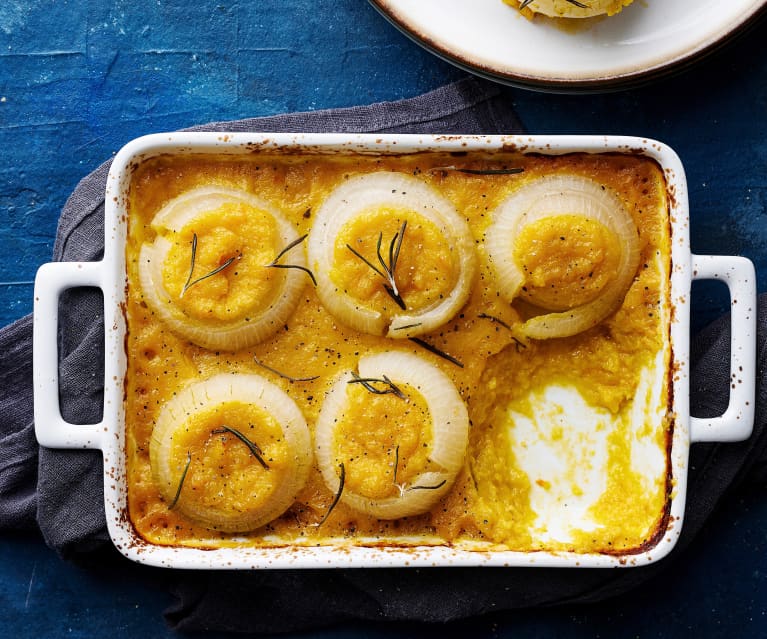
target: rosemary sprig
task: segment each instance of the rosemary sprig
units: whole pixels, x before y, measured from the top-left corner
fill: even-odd
[[[407,224],[406,219],[402,224],[399,231],[393,237],[389,245],[388,258],[389,258],[388,264],[383,256],[381,251],[383,239],[383,232],[379,233],[377,244],[377,257],[382,269],[380,269],[357,251],[349,244],[345,246],[357,257],[387,282],[383,286],[386,291],[402,310],[406,310],[406,305],[399,292],[395,279],[395,272]]]
[[[464,367],[463,363],[455,357],[441,350],[435,346],[418,337],[409,337],[408,339],[430,352],[462,368]]]
[[[407,397],[403,391],[398,387],[384,374],[381,379],[375,378],[363,378],[353,371],[350,373],[354,378],[346,383],[351,384],[358,383],[371,393],[380,395],[389,394],[393,394],[402,399],[407,399]],[[372,385],[376,383],[381,384],[385,384],[388,388],[380,389]]]
[[[315,286],[318,284],[312,271],[308,268],[300,265],[290,264],[279,264],[278,262],[285,254],[305,240],[308,234],[306,234],[291,243],[279,252],[272,262],[266,265],[266,267],[271,268],[296,269],[305,272],[310,278]]]
[[[317,375],[308,377],[301,377],[299,378],[290,376],[262,362],[254,356],[254,360],[256,364],[267,370],[292,383],[304,382],[308,382],[313,381],[319,378],[321,376]]]
[[[512,330],[509,324],[497,317],[484,313],[479,313],[478,316],[479,318],[488,319],[495,323],[500,325],[509,330]],[[516,337],[512,335],[512,339],[515,343],[515,346],[518,353],[521,348],[527,348],[526,344]]]
[[[318,527],[322,525],[328,518],[338,503],[341,497],[344,488],[345,480],[345,467],[343,463],[340,463],[339,466],[340,469],[339,486],[338,490],[328,510],[320,521],[317,525]]]
[[[264,469],[269,470],[269,466],[264,459],[263,452],[257,444],[249,439],[242,433],[238,430],[225,425],[210,432],[214,434],[230,433],[236,437],[249,448],[250,451]]]
[[[179,297],[183,297],[187,290],[192,286],[202,281],[219,273],[229,267],[234,262],[236,258],[232,257],[215,269],[192,281],[192,277],[195,265],[198,240],[196,232],[193,234],[189,275]]]
[[[426,486],[418,485],[407,487],[405,483],[398,483],[397,479],[399,460],[399,445],[397,445],[395,449],[395,459],[393,485],[398,488],[401,498],[406,491],[417,490],[435,490],[445,485],[446,479],[437,484],[432,486]]]
[[[487,319],[504,327],[505,328],[510,330],[511,328],[509,324],[497,317],[487,314],[483,312],[478,314],[478,318]]]
[[[171,510],[175,507],[179,499],[183,485],[185,481],[191,462],[192,458],[190,450],[187,453],[187,461],[181,476],[174,498],[168,508]]]
[[[512,175],[524,172],[524,169],[519,167],[498,169],[477,169],[463,168],[452,165],[436,167],[430,169],[430,172],[445,171],[454,171],[470,175]]]

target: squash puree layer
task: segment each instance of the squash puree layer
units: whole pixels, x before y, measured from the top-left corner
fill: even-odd
[[[240,402],[228,402],[187,417],[184,427],[175,431],[169,455],[175,489],[180,484],[178,504],[187,512],[199,508],[225,513],[233,511],[240,513],[255,510],[268,501],[289,469],[290,451],[282,436],[282,429],[273,417],[253,405]],[[249,447],[234,434],[223,429],[234,425],[239,433],[258,446],[268,470],[255,461]],[[187,461],[187,454],[194,460],[181,484],[181,480]]]
[[[381,285],[381,277],[358,256],[351,251],[349,246],[378,269],[382,268],[378,258],[378,242],[381,238],[380,252],[387,264],[391,242],[399,238],[403,221],[406,225],[395,269],[398,291],[409,309],[420,310],[437,303],[450,292],[456,283],[458,275],[447,240],[434,223],[413,212],[394,210],[382,207],[382,209],[366,211],[342,228],[334,247],[334,266],[330,276],[337,286],[360,302],[362,306],[379,312],[389,320],[397,312],[401,312],[392,298]]]
[[[129,516],[139,535],[155,544],[201,547],[307,545],[345,543],[407,545],[419,539],[471,549],[566,550],[581,553],[634,553],[650,546],[665,529],[671,482],[668,450],[672,427],[668,409],[671,353],[668,345],[670,246],[666,185],[660,168],[653,160],[626,154],[531,156],[508,152],[457,155],[430,153],[385,157],[346,155],[282,155],[263,152],[243,156],[162,156],[142,162],[135,170],[129,191],[126,413],[126,443]],[[248,349],[232,352],[206,350],[174,335],[147,307],[137,274],[140,246],[155,239],[152,218],[171,199],[198,186],[217,185],[249,191],[281,210],[300,236],[310,231],[314,212],[344,179],[374,171],[399,171],[419,178],[448,198],[467,221],[475,243],[479,267],[469,301],[451,320],[422,339],[458,360],[461,367],[411,341],[364,334],[339,324],[320,304],[308,275],[295,315],[275,335]],[[389,521],[378,520],[339,502],[330,518],[318,527],[334,499],[315,467],[291,508],[258,531],[231,534],[205,526],[171,508],[152,478],[148,446],[160,408],[182,387],[222,372],[260,374],[280,387],[297,403],[312,431],[325,395],[339,373],[355,370],[361,356],[391,350],[413,353],[435,364],[450,377],[466,404],[471,424],[465,464],[451,490],[426,514]],[[520,339],[520,323],[540,311],[532,303],[577,304],[598,294],[608,281],[618,252],[610,231],[580,218],[538,222],[512,248],[535,276],[534,296],[508,304],[502,300],[482,243],[494,209],[512,192],[536,178],[558,174],[586,176],[616,192],[638,227],[641,263],[620,309],[593,328],[573,337],[540,341]],[[385,252],[404,219],[408,223],[400,257],[406,301],[425,305],[449,291],[455,279],[454,268],[444,258],[449,249],[435,227],[412,212],[376,209],[344,228],[335,249],[334,275],[373,305],[390,304],[378,278],[344,247],[358,240],[361,254],[372,261],[379,232]],[[358,402],[336,445],[346,461],[347,481],[372,495],[388,495],[393,486],[394,450],[398,444],[397,482],[423,471],[431,436],[426,407],[416,400],[394,420],[384,417],[396,401],[356,388],[349,395]],[[203,274],[232,255],[243,255],[236,264],[187,290],[190,315],[204,311],[235,278],[254,278],[254,296],[269,296],[261,266],[275,257],[272,235],[257,211],[235,211],[236,224],[202,220],[219,234],[212,249],[202,226],[184,229],[168,265],[168,286],[182,287],[189,273],[188,249],[193,231],[198,234],[199,260],[194,272]],[[200,481],[241,482],[238,473],[264,474],[245,445],[231,437],[210,434],[207,422],[198,443],[178,447],[177,464],[185,463],[188,446],[207,446],[227,471],[190,474],[182,494]],[[517,166],[525,171],[514,175],[473,175],[433,168],[457,165],[477,169]],[[542,445],[563,453],[561,468],[538,462],[534,452]],[[391,444],[368,451],[366,429]],[[262,250],[267,257],[245,264],[245,254]],[[552,392],[569,399],[559,408],[547,398]],[[192,296],[195,287],[205,303],[196,310]],[[580,517],[572,517],[572,506],[581,505]],[[649,378],[656,393],[643,392]]]
[[[344,487],[361,496],[377,500],[394,496],[399,492],[398,485],[410,484],[420,473],[431,470],[428,457],[432,449],[432,436],[431,417],[424,398],[414,389],[403,385],[401,389],[408,399],[404,400],[391,394],[383,395],[372,395],[362,387],[350,387],[347,391],[347,402],[343,417],[335,427],[334,439],[335,467],[342,462],[347,469]]]
[[[514,243],[513,257],[527,279],[521,296],[529,302],[550,310],[563,310],[588,303],[596,299],[617,273],[621,255],[615,235],[611,230],[594,220],[574,215],[559,215],[544,218],[523,226]]]
[[[277,273],[266,266],[280,250],[276,225],[272,215],[244,204],[229,204],[197,217],[178,232],[166,231],[172,243],[163,267],[163,280],[165,288],[175,299],[179,309],[187,316],[204,322],[231,321],[242,319],[259,307],[268,306],[273,300],[278,286]],[[215,276],[205,277],[221,267],[225,267]]]

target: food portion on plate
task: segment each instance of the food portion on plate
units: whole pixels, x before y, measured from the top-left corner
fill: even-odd
[[[634,0],[502,0],[507,4],[520,10],[526,15],[540,14],[556,18],[586,18],[603,15],[611,16],[618,13],[625,7],[631,4]]]
[[[669,205],[663,173],[653,160],[630,153],[535,155],[512,150],[492,152],[387,154],[254,152],[240,155],[195,154],[158,156],[139,163],[132,176],[128,200],[126,438],[129,517],[139,535],[152,544],[206,548],[320,545],[447,545],[466,549],[628,554],[650,547],[666,527],[670,492],[670,274]]]

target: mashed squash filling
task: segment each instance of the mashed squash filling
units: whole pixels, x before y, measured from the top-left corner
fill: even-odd
[[[168,232],[172,243],[163,266],[163,280],[166,290],[176,298],[176,303],[187,316],[202,321],[231,320],[244,318],[255,309],[272,304],[277,291],[278,272],[267,266],[281,248],[275,222],[271,215],[243,204],[228,204],[197,217],[178,232]],[[210,277],[201,278],[231,261],[229,265]],[[194,266],[192,270],[192,247],[194,243]]]
[[[561,311],[590,302],[596,299],[615,275],[620,258],[617,239],[610,229],[596,221],[575,215],[559,215],[544,218],[524,226],[516,237],[511,258],[517,261],[526,277],[521,296],[531,303],[546,309]]]
[[[274,418],[255,406],[238,402],[227,402],[189,417],[182,428],[176,431],[170,452],[171,462],[175,469],[174,484],[179,485],[189,455],[192,459],[178,499],[204,509],[242,512],[260,507],[284,480],[284,475],[291,467],[287,464],[289,449],[282,436],[282,430]],[[246,445],[226,427],[234,429],[256,444],[262,452],[263,465],[254,456]]]
[[[662,171],[654,161],[630,154],[575,154],[551,157],[510,152],[384,156],[257,153],[242,156],[161,156],[144,161],[135,169],[129,194],[127,323],[126,438],[129,516],[138,534],[151,543],[198,547],[342,544],[409,545],[423,541],[482,551],[496,549],[626,554],[649,548],[665,530],[671,485],[668,446],[674,424],[670,414],[669,275],[671,269],[667,191]],[[207,348],[172,330],[154,310],[139,277],[142,248],[155,242],[161,232],[151,223],[169,200],[209,185],[250,193],[280,210],[297,239],[311,231],[315,213],[340,185],[359,176],[381,172],[411,175],[448,200],[466,222],[476,261],[470,296],[456,313],[415,340],[362,332],[339,321],[324,307],[309,276],[300,271],[299,293],[292,313],[256,342],[234,349]],[[469,413],[468,442],[457,477],[428,510],[396,519],[378,519],[336,498],[339,481],[326,483],[313,457],[285,509],[257,527],[233,532],[196,517],[182,505],[187,499],[230,512],[259,505],[283,480],[280,468],[295,466],[295,452],[287,453],[268,415],[233,401],[199,413],[173,446],[170,487],[160,487],[153,474],[150,446],[165,406],[191,386],[220,375],[262,377],[292,400],[312,436],[326,397],[342,374],[351,375],[362,358],[394,351],[421,359],[448,377]],[[507,252],[525,268],[528,290],[510,302],[501,293],[484,243],[496,209],[519,189],[545,177],[573,175],[585,177],[610,189],[627,209],[638,234],[639,264],[619,307],[596,325],[569,337],[533,340],[521,329],[535,306],[568,307],[596,299],[609,284],[618,253],[613,232],[597,222],[571,214],[540,219],[524,227]],[[215,210],[200,214],[177,233],[162,275],[165,287],[175,296],[188,280],[190,243],[196,233],[199,252],[193,275],[203,275],[234,256],[231,266],[189,288],[180,300],[190,321],[214,323],[229,313],[248,316],[238,291],[249,290],[251,298],[270,299],[272,270],[264,268],[281,248],[267,216],[234,204],[224,215]],[[428,458],[433,438],[427,405],[411,386],[408,403],[393,395],[377,395],[353,384],[347,393],[350,403],[335,434],[337,465],[344,462],[346,489],[389,499],[404,485],[425,471],[440,471]],[[407,219],[398,282],[409,305],[430,304],[453,286],[456,276],[448,245],[415,211],[373,208],[344,227],[333,249],[335,280],[362,302],[382,307],[391,301],[370,269],[344,247],[349,242],[372,262],[380,233],[384,250]],[[272,461],[267,472],[239,438],[218,430],[236,420]],[[524,169],[517,175],[471,174],[441,169],[452,165],[476,169],[508,165]],[[171,503],[188,458],[192,458],[176,505]],[[298,253],[287,253],[282,261],[298,263]]]
[[[398,493],[398,485],[408,485],[418,475],[430,469],[429,456],[432,446],[432,421],[428,408],[421,394],[406,386],[401,389],[408,399],[404,400],[394,395],[372,395],[364,388],[351,386],[347,391],[347,402],[343,416],[334,431],[334,454],[336,465],[344,462],[346,468],[345,485],[350,491],[371,499],[381,499],[394,496]]]
[[[435,224],[414,212],[382,209],[366,212],[345,225],[337,237],[334,248],[334,264],[331,277],[338,287],[367,307],[377,310],[389,320],[395,303],[383,287],[381,276],[348,248],[351,247],[369,262],[381,269],[378,258],[379,240],[381,253],[386,257],[392,241],[405,229],[395,271],[398,290],[406,306],[411,309],[419,309],[431,306],[447,295],[455,286],[457,279],[456,265],[446,238]]]

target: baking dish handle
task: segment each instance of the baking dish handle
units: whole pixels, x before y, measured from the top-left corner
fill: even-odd
[[[753,428],[755,405],[756,357],[756,282],[754,264],[746,258],[734,256],[692,255],[693,279],[714,279],[723,281],[729,287],[731,306],[730,372],[730,395],[728,408],[720,417],[702,418],[691,417],[690,432],[692,442],[712,442],[742,441],[750,436]]]
[[[59,400],[58,323],[58,304],[61,293],[69,288],[80,287],[102,287],[102,276],[103,270],[101,262],[57,262],[42,265],[36,274],[34,294],[33,333],[33,376],[35,433],[40,445],[52,448],[100,448],[100,441],[103,430],[103,422],[95,424],[71,424],[61,416]]]

